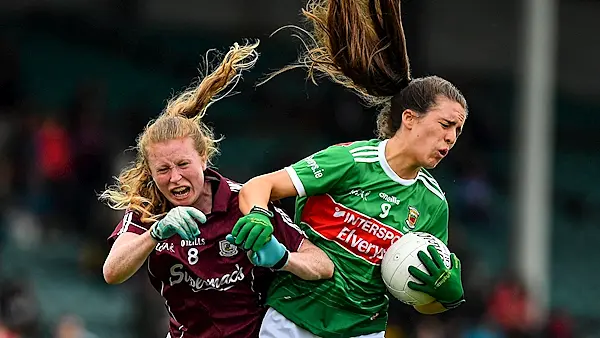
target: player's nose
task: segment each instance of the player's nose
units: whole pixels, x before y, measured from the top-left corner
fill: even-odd
[[[457,139],[457,133],[453,130],[449,130],[445,135],[445,142],[451,147],[454,145]]]
[[[182,176],[180,173],[178,168],[174,168],[172,171],[171,169],[170,182],[174,183],[179,181],[180,179],[181,181]]]

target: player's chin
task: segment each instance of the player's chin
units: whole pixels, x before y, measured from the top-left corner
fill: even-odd
[[[432,159],[425,164],[424,163],[423,168],[428,169],[434,169],[440,163],[442,159],[435,158],[433,159]]]

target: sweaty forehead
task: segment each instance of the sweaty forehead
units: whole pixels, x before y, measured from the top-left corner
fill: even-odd
[[[437,115],[436,117],[440,118],[456,123],[460,124],[464,124],[467,117],[466,112],[464,108],[460,103],[444,98],[439,100],[438,104],[430,111]]]
[[[147,148],[147,154],[149,161],[158,163],[159,162],[175,162],[180,160],[187,159],[191,158],[194,154],[194,149],[187,144],[182,142],[176,142],[170,141],[168,142],[163,142],[149,145]]]

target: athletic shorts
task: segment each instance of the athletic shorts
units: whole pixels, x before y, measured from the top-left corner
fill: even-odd
[[[269,308],[263,320],[260,331],[259,336],[261,338],[319,338],[319,337],[300,327],[272,308]],[[380,332],[364,335],[357,336],[353,338],[385,338],[385,331]]]

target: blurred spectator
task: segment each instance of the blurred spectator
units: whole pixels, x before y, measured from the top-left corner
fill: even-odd
[[[12,331],[7,327],[0,322],[0,338],[20,338],[22,337],[18,334]]]
[[[73,152],[70,135],[64,125],[55,116],[46,116],[34,135],[35,140],[36,180],[34,187],[36,204],[41,215],[46,228],[56,229],[58,227],[66,227],[74,223],[70,221],[73,202],[80,197],[74,195],[70,188],[73,181]]]
[[[559,310],[554,310],[550,315],[547,326],[545,331],[544,336],[550,338],[571,338],[575,337],[573,330],[573,323],[572,319],[565,311]]]
[[[40,314],[37,302],[27,282],[21,278],[17,280],[11,280],[0,283],[0,323],[3,323],[0,327],[0,338],[2,333],[3,326],[6,337],[11,337],[11,333],[15,337],[35,337],[38,331],[39,317]]]
[[[72,315],[64,315],[60,320],[56,328],[54,338],[97,338],[97,336],[87,331],[83,322],[79,317]]]
[[[108,180],[111,162],[108,155],[109,145],[102,119],[106,116],[106,101],[104,91],[100,85],[94,84],[85,84],[79,87],[70,108],[67,112],[68,120],[66,127],[69,135],[72,152],[73,183],[77,187],[71,187],[74,192],[78,192],[78,198],[74,199],[71,205],[71,213],[73,220],[81,231],[104,238],[105,236],[104,229],[96,230],[88,218],[90,210],[97,205],[96,191],[100,191]]]
[[[461,338],[505,338],[504,334],[499,330],[493,322],[491,322],[484,317],[483,316],[482,320],[475,325],[471,327],[466,328]]]
[[[441,321],[437,317],[431,316],[427,316],[421,321],[417,324],[416,329],[416,333],[415,338],[445,338],[446,336],[444,332],[444,327]]]
[[[510,338],[525,337],[533,337],[537,331],[538,327],[538,315],[531,299],[522,283],[510,277],[497,284],[488,302],[488,312],[491,317],[504,331]]]

